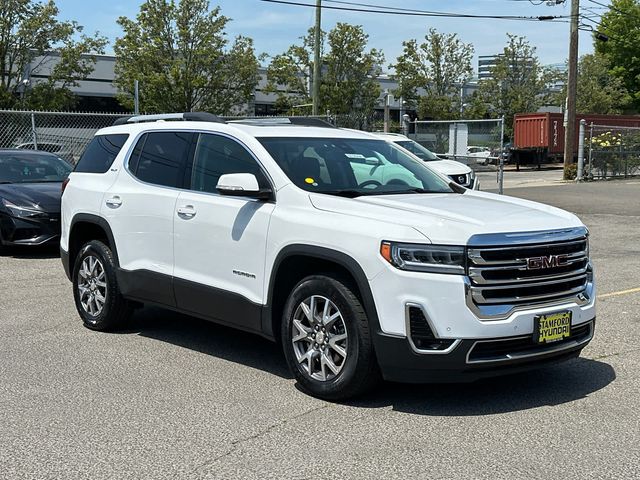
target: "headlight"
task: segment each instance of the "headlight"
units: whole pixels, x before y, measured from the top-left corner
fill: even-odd
[[[380,252],[383,257],[390,263],[397,268],[403,270],[435,273],[454,274],[465,275],[465,248],[457,246],[427,245],[417,244],[406,244],[390,242],[382,242]]]
[[[2,199],[2,203],[7,210],[11,216],[19,218],[30,218],[47,217],[46,213],[40,210],[30,207],[18,206],[5,199]]]
[[[474,170],[471,170],[470,175],[470,179],[473,180],[475,179],[476,174]]]

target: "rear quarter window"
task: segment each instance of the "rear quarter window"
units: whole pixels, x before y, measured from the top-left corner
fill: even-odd
[[[86,148],[75,169],[75,172],[84,173],[104,173],[109,169],[125,143],[129,135],[127,134],[113,134],[109,135],[100,135],[93,138]]]

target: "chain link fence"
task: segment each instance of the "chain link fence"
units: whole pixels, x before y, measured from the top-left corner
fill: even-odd
[[[592,179],[625,178],[636,176],[640,176],[640,128],[599,125],[590,124],[587,128],[587,138],[585,142],[585,156],[587,160],[584,176]]]
[[[0,110],[0,148],[16,148],[46,151],[57,155],[74,164],[78,161],[86,146],[98,130],[112,125],[119,118],[130,115],[126,114],[59,112],[30,111]],[[258,119],[272,118],[276,123],[281,117],[255,117],[240,116],[236,117],[221,117],[225,120]],[[323,115],[314,117],[308,116],[303,118],[315,118],[337,125],[337,117]]]
[[[436,154],[441,157],[453,159],[473,167],[499,164],[501,155],[504,155],[503,136],[503,119],[490,119],[486,120],[427,121],[418,121],[412,122],[409,137],[421,144]]]
[[[332,124],[340,128],[346,128],[359,130],[369,132],[383,132],[385,127],[384,116],[384,112],[374,111],[376,112],[344,114],[330,115],[329,117]],[[403,127],[399,121],[391,119],[389,120],[388,131],[391,133],[403,133]]]
[[[122,114],[88,113],[54,112],[26,111],[0,110],[0,148],[10,148],[35,149],[53,153],[75,164],[97,130],[112,125],[116,119],[122,117]]]

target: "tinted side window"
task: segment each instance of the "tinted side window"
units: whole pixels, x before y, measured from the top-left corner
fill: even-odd
[[[102,135],[94,137],[86,148],[75,169],[75,172],[88,173],[105,173],[110,167],[122,148],[128,137],[128,134],[114,134],[110,135]]]
[[[140,139],[144,142],[134,174],[141,180],[153,184],[171,187],[180,187],[192,134],[187,132],[151,132],[146,135],[146,139]]]
[[[143,134],[137,142],[133,151],[128,161],[128,167],[131,172],[135,175],[137,171],[138,166],[141,153],[147,138],[148,134]]]
[[[259,165],[253,157],[242,145],[231,139],[221,136],[209,134],[200,134],[197,143],[191,175],[191,190],[213,193],[217,193],[216,186],[221,175],[233,173],[250,173],[255,175],[261,188],[267,188],[269,184]]]

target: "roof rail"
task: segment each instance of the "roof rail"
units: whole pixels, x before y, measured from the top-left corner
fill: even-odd
[[[173,113],[149,115],[142,115],[123,117],[116,120],[113,125],[121,125],[133,123],[137,123],[173,120],[174,121],[178,120],[183,121],[195,121],[219,123],[225,123],[223,119],[213,114],[206,112],[186,112],[182,113]]]
[[[228,121],[227,123],[234,124],[240,124],[256,126],[281,126],[285,125],[306,126],[326,128],[337,128],[327,121],[320,118],[298,117],[264,117],[262,118],[248,118]]]

